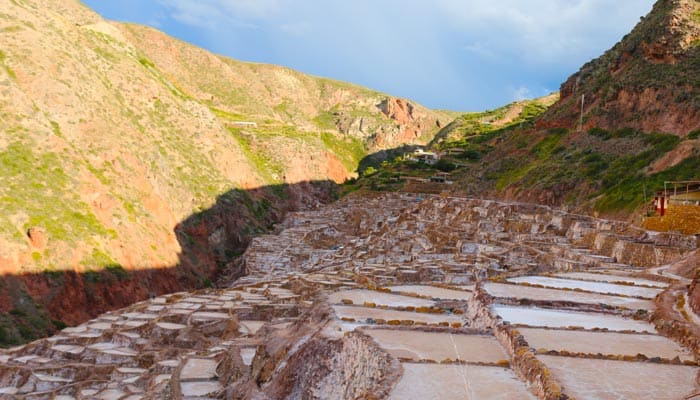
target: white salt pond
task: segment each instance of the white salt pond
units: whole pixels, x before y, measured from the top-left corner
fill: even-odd
[[[392,400],[455,400],[474,399],[507,400],[536,399],[516,377],[512,370],[506,368],[468,365],[422,364],[402,363],[404,374],[388,398]]]
[[[216,377],[216,369],[218,365],[217,361],[213,359],[207,359],[193,358],[188,360],[182,370],[180,377],[181,380],[211,379]]]
[[[508,356],[493,336],[454,334],[442,332],[425,332],[410,330],[367,329],[363,331],[370,336],[383,348],[396,357],[411,359],[415,361],[428,360],[439,362],[447,359],[471,362],[490,363],[496,363],[503,360],[508,360]]]
[[[503,298],[529,299],[539,301],[563,301],[587,304],[606,304],[611,306],[624,307],[631,309],[635,309],[654,310],[654,305],[653,301],[633,298],[605,295],[595,293],[579,292],[564,290],[534,287],[522,285],[510,284],[505,284],[489,282],[484,285],[485,290],[494,297]]]
[[[568,311],[523,307],[516,307],[501,305],[494,305],[492,308],[493,312],[498,315],[504,320],[512,324],[536,327],[562,328],[573,327],[581,327],[585,329],[607,329],[613,331],[632,331],[644,333],[654,333],[654,328],[646,322],[628,319],[612,315],[593,313],[574,312]]]
[[[657,289],[623,285],[613,284],[602,282],[596,282],[557,278],[538,276],[526,276],[507,279],[509,282],[518,283],[524,283],[562,289],[576,289],[605,294],[611,294],[640,297],[650,299],[652,299],[663,290]]]
[[[696,392],[699,388],[695,381],[698,368],[686,366],[609,360],[589,359],[541,355],[537,357],[551,370],[553,375],[562,385],[564,393],[574,398],[583,399],[616,400],[622,399],[629,400],[678,400]]]
[[[411,293],[436,299],[447,300],[468,300],[472,294],[470,291],[462,290],[449,289],[425,285],[402,285],[400,286],[392,286],[388,288],[393,292]]]
[[[337,305],[333,307],[336,313],[339,318],[352,318],[363,324],[368,319],[372,319],[376,320],[381,319],[388,321],[395,320],[421,322],[428,324],[450,323],[463,323],[462,317],[456,315],[436,314],[422,313],[374,308],[350,306],[343,306]]]
[[[632,356],[643,354],[649,358],[656,357],[671,359],[678,357],[683,361],[687,360],[693,361],[692,355],[674,342],[662,336],[639,334],[629,334],[610,332],[596,332],[557,330],[547,329],[518,328],[519,332],[525,337],[530,347],[537,349],[561,351],[565,350],[574,353]]]
[[[257,349],[254,347],[244,347],[240,349],[240,354],[244,364],[248,366],[250,366],[251,365],[256,353]]]
[[[181,382],[180,385],[181,391],[183,396],[189,397],[200,396],[204,396],[221,390],[222,388],[221,384],[215,381],[199,382]]]
[[[267,323],[267,321],[247,320],[239,321],[240,329],[243,333],[254,335],[263,326]]]
[[[623,282],[629,284],[654,287],[659,288],[665,288],[669,286],[669,283],[660,282],[647,279],[624,276],[625,275],[602,274],[596,273],[574,272],[567,273],[563,273],[555,274],[557,277],[580,280],[615,283]]]
[[[328,295],[330,304],[338,304],[345,300],[350,300],[354,304],[374,303],[376,305],[383,305],[393,307],[430,307],[435,305],[434,301],[413,297],[403,296],[395,294],[369,290],[360,289],[358,290],[345,290],[334,292]]]

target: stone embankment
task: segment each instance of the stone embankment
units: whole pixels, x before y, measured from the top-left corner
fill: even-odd
[[[698,392],[697,346],[692,346],[697,317],[683,299],[689,282],[669,272],[668,264],[681,260],[698,245],[694,237],[646,232],[620,222],[601,220],[534,205],[419,195],[352,196],[317,211],[292,213],[277,227],[277,234],[255,238],[242,259],[246,275],[217,289],[156,297],[60,332],[55,336],[0,353],[0,399],[153,399],[157,398],[342,399],[570,399],[575,398],[678,399]],[[666,326],[657,316],[673,313],[686,330]]]

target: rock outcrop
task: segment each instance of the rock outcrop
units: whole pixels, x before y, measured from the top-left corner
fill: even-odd
[[[621,128],[633,128],[646,132],[657,132],[672,133],[682,136],[700,128],[700,88],[698,62],[700,54],[700,4],[694,0],[663,0],[656,3],[653,10],[620,42],[601,57],[586,64],[561,86],[561,100],[551,108],[541,122],[541,126],[557,126],[570,128],[576,126],[581,109],[581,97],[585,95],[584,108],[584,125],[586,129],[596,127],[613,130]]]

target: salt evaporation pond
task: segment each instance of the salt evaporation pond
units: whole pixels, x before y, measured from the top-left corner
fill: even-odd
[[[562,384],[565,394],[578,399],[621,400],[674,400],[683,399],[699,390],[695,378],[699,368],[686,366],[624,361],[579,358],[541,355],[537,357],[552,371],[555,378]]]
[[[643,300],[634,298],[604,295],[595,293],[579,292],[555,289],[543,288],[512,284],[503,284],[490,282],[484,285],[484,289],[491,295],[498,298],[505,298],[528,299],[539,301],[551,301],[572,302],[586,304],[606,304],[611,306],[624,307],[631,309],[635,309],[654,310],[654,303],[650,300]]]
[[[649,299],[653,299],[656,295],[662,291],[661,289],[656,289],[623,285],[613,284],[602,282],[595,282],[539,276],[526,276],[524,277],[511,278],[507,281],[515,283],[523,283],[561,289],[577,289],[604,294],[611,294],[640,297]]]
[[[367,329],[363,331],[373,338],[383,348],[396,357],[411,359],[415,361],[430,360],[438,362],[448,359],[479,363],[497,363],[503,360],[508,360],[508,356],[493,336],[456,334],[444,332],[426,332],[410,330]]]
[[[607,332],[572,331],[566,330],[518,328],[519,332],[524,336],[530,347],[537,349],[574,352],[573,353],[631,356],[642,354],[649,358],[658,357],[670,359],[677,357],[683,361],[687,360],[692,361],[693,357],[676,343],[662,336],[654,335]]]
[[[369,319],[377,320],[382,319],[386,321],[398,320],[401,321],[407,321],[422,322],[428,324],[451,323],[463,323],[462,318],[455,315],[439,314],[421,313],[386,309],[351,306],[341,306],[337,305],[332,307],[339,318],[351,318],[361,323]]]
[[[388,288],[393,292],[414,293],[423,296],[425,296],[436,299],[449,300],[468,300],[472,295],[471,291],[461,290],[449,289],[425,285],[402,285],[400,286],[393,286]]]
[[[503,400],[533,400],[537,398],[528,391],[525,384],[518,380],[512,370],[499,367],[468,365],[424,364],[402,363],[404,374],[390,396],[388,400],[453,400],[476,399]]]
[[[373,303],[376,305],[383,305],[391,307],[432,307],[436,303],[432,301],[415,297],[411,297],[376,291],[360,289],[356,290],[345,290],[334,292],[329,295],[329,303],[336,304],[349,300],[353,303],[361,305],[365,303]]]
[[[623,282],[629,284],[643,286],[647,286],[659,288],[665,288],[670,285],[667,283],[661,282],[640,278],[630,277],[622,275],[605,274],[597,273],[575,272],[569,272],[567,273],[562,273],[554,274],[558,277],[569,279],[592,281],[613,283],[618,282]]]
[[[492,308],[493,312],[509,323],[519,325],[524,325],[536,327],[564,328],[579,327],[586,329],[607,329],[613,331],[629,331],[654,333],[654,328],[649,324],[645,322],[604,314],[578,312],[522,307],[516,307],[501,305],[494,305]]]

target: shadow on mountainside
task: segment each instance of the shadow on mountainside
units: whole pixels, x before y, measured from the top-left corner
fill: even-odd
[[[88,272],[54,271],[0,276],[0,347],[14,346],[52,334],[66,326],[75,325],[108,311],[124,307],[151,297],[174,292],[212,287],[218,278],[228,283],[245,274],[239,259],[253,237],[271,231],[287,212],[314,208],[337,199],[338,187],[333,181],[311,181],[292,184],[273,185],[247,190],[233,189],[217,197],[217,201],[211,208],[192,215],[177,224],[174,230],[181,249],[178,264],[168,268],[154,268],[147,266],[133,270],[126,270],[120,265],[94,266],[98,270]]]
[[[411,153],[425,146],[415,145],[402,145],[402,146],[390,149],[380,150],[366,156],[359,161],[358,171],[361,175],[365,171],[370,167],[375,168],[379,168],[384,161],[391,161],[406,154]]]

